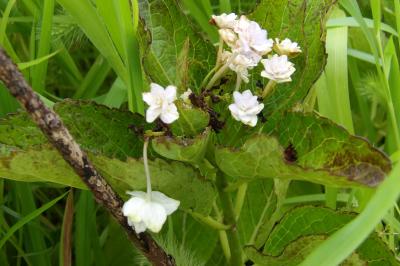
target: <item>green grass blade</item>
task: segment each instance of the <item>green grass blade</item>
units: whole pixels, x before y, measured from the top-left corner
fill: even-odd
[[[64,194],[45,204],[44,205],[25,216],[10,228],[2,238],[0,241],[0,249],[2,248],[7,241],[12,235],[26,224],[33,220],[57,203],[57,202],[63,198],[64,198],[67,193],[64,193]]]
[[[60,52],[60,50],[58,50],[54,52],[45,56],[38,58],[37,59],[26,62],[22,62],[17,64],[18,68],[21,70],[23,70],[37,65],[45,61],[46,61],[54,56]]]
[[[231,5],[230,0],[219,0],[219,8],[221,13],[230,13],[231,11]]]
[[[339,264],[349,256],[368,236],[385,216],[389,210],[393,207],[400,194],[399,186],[400,182],[400,164],[397,164],[385,181],[378,187],[375,193],[366,207],[355,219],[336,232],[314,250],[303,262],[300,266],[313,266],[318,265],[331,266],[335,266]]]
[[[195,20],[202,30],[206,33],[210,40],[214,43],[218,42],[219,38],[217,30],[212,26],[208,23],[211,17],[204,13],[198,5],[196,1],[188,0],[182,0],[183,3],[186,9],[189,10],[190,14]]]
[[[51,33],[53,16],[55,3],[54,0],[45,0],[41,20],[41,28],[39,41],[37,54],[36,58],[40,58],[45,56],[49,54],[51,47]],[[33,74],[31,78],[32,80],[32,88],[38,92],[42,94],[45,90],[47,71],[48,64],[47,61],[43,61],[42,63],[36,66],[33,70]]]
[[[95,209],[94,200],[92,195],[90,191],[85,191],[81,190],[80,193],[78,202],[76,208],[75,229],[75,241],[74,239],[75,246],[75,265],[79,266],[83,266],[92,265],[91,248],[92,237],[90,228],[91,228],[95,225],[91,223],[91,216],[94,215]]]
[[[3,45],[4,45],[4,41],[6,34],[6,30],[8,23],[8,21],[11,10],[16,2],[16,0],[12,0],[8,2],[6,7],[3,13],[0,24],[0,44]]]
[[[82,98],[86,99],[93,98],[96,94],[100,88],[111,69],[108,63],[102,55],[99,55],[96,59],[89,71],[86,75],[77,91],[76,92],[73,97],[74,99]]]
[[[117,74],[124,82],[128,82],[128,76],[123,62],[118,52],[113,43],[107,30],[104,25],[104,23],[98,14],[95,8],[89,0],[57,0],[63,6],[65,10],[73,16],[79,26],[85,33],[90,40],[100,52],[108,61],[111,66]]]

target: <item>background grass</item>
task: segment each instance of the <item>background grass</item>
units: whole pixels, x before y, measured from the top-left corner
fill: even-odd
[[[94,9],[90,0],[0,0],[1,19],[0,24],[0,43],[23,70],[23,74],[48,105],[66,98],[89,99],[114,107],[119,107],[143,113],[144,107],[140,95],[146,89],[142,76],[137,40],[134,36],[138,25],[138,2],[97,0],[98,11]],[[329,56],[325,71],[307,98],[306,105],[344,126],[351,132],[365,137],[392,157],[394,163],[400,159],[400,71],[399,67],[400,43],[400,1],[362,1],[342,0],[327,22],[327,52]],[[68,201],[65,195],[66,189],[45,183],[29,184],[0,179],[0,265],[115,265],[110,258],[120,257],[121,264],[130,265],[140,265],[144,261],[133,251],[125,248],[129,245],[118,227],[110,221],[108,215],[96,205],[90,193],[86,191],[69,192]],[[337,232],[306,260],[303,265],[313,265],[317,262],[326,265],[335,265],[348,255],[376,226],[383,218],[389,226],[384,238],[397,255],[399,244],[397,235],[400,229],[398,208],[393,207],[399,193],[399,171],[398,166],[375,194],[362,190],[340,190],[322,187],[313,184],[293,182],[287,201],[291,204],[307,202],[322,202],[331,208],[351,206],[351,198],[357,197],[361,214],[353,222]],[[197,1],[181,0],[187,12],[212,42],[218,42],[217,32],[208,24],[211,14],[232,11],[244,13],[252,9],[252,1],[205,0]],[[0,117],[15,111],[20,107],[4,88],[0,88]],[[341,256],[333,255],[328,251],[339,246]],[[131,3],[134,15],[129,12]],[[352,241],[348,241],[350,233]]]

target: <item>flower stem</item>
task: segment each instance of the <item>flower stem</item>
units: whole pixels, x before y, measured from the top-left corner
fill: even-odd
[[[222,231],[230,229],[230,225],[226,225],[216,220],[209,216],[205,216],[199,213],[194,212],[190,212],[190,213],[193,217],[193,218],[210,227],[217,230],[222,230]]]
[[[239,74],[237,74],[236,84],[235,89],[235,91],[239,91],[242,79],[241,78]]]
[[[263,99],[267,97],[274,89],[277,83],[273,80],[269,80],[268,84],[265,87],[262,93],[262,96],[261,96]]]
[[[147,199],[150,200],[151,200],[151,191],[152,193],[151,182],[150,173],[148,165],[147,151],[149,140],[149,138],[145,138],[144,144],[143,147],[143,157],[145,173],[146,177],[147,185]]]
[[[224,224],[232,225],[230,229],[226,231],[231,254],[230,261],[230,265],[235,266],[242,265],[242,251],[240,243],[237,229],[236,224],[236,219],[234,210],[230,194],[223,189],[227,186],[227,181],[225,177],[221,172],[217,176],[217,183],[218,193],[220,198],[223,214],[223,218]]]
[[[247,190],[248,186],[248,183],[246,182],[239,186],[235,201],[235,209],[236,220],[238,220],[240,216],[241,211],[243,206],[246,195]]]
[[[222,75],[226,72],[230,64],[231,64],[238,54],[236,53],[234,53],[226,63],[217,71],[208,83],[206,87],[206,89],[210,89]]]
[[[219,39],[219,44],[217,56],[216,65],[217,69],[222,63],[222,59],[223,45],[223,40],[221,36]]]

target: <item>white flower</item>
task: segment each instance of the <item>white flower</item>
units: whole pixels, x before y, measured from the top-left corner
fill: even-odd
[[[273,39],[267,39],[267,31],[261,28],[259,24],[253,21],[248,20],[245,16],[241,16],[234,29],[235,32],[238,33],[239,38],[236,49],[238,49],[246,53],[250,51],[250,50],[262,56],[272,51],[273,43]]]
[[[191,104],[191,102],[189,98],[189,96],[193,93],[191,89],[190,88],[188,89],[182,94],[181,94],[179,98],[183,100],[186,103]]]
[[[160,192],[156,191],[151,191],[151,197],[147,197],[147,193],[139,191],[126,192],[132,196],[127,202],[125,202],[122,209],[123,215],[127,217],[129,225],[134,227],[134,230],[138,233],[144,232],[147,228],[151,231],[156,233],[160,231],[162,227],[166,220],[167,216],[173,213],[179,206],[180,202],[168,197],[164,194]]]
[[[235,91],[233,94],[234,99],[234,103],[229,105],[229,109],[232,115],[235,120],[240,121],[245,124],[254,127],[257,123],[257,114],[261,112],[264,107],[263,103],[260,104],[257,99],[257,96],[253,96],[250,90],[247,90],[242,93]]]
[[[179,114],[176,105],[173,103],[176,99],[176,92],[177,88],[171,85],[166,87],[166,89],[155,83],[150,83],[151,91],[146,93],[142,94],[143,99],[149,106],[146,112],[146,121],[149,123],[153,122],[159,116],[163,122],[167,124],[171,123],[179,118]]]
[[[278,41],[280,40],[277,38],[275,40],[275,45],[274,47],[277,53],[281,55],[294,56],[302,52],[301,48],[299,47],[297,42],[293,42],[289,39],[287,38],[282,41]]]
[[[261,76],[267,78],[271,80],[273,80],[278,83],[290,82],[291,80],[291,76],[295,71],[294,64],[289,61],[288,62],[288,58],[285,54],[281,56],[275,55],[273,57],[269,59],[265,59],[261,60],[262,64],[263,64],[265,69],[261,72]]]
[[[219,34],[222,39],[227,45],[231,47],[235,46],[236,42],[238,38],[237,34],[231,29],[225,28],[218,30]]]
[[[237,15],[234,13],[232,13],[228,14],[224,13],[218,16],[216,15],[212,15],[212,19],[219,28],[228,28],[233,29],[235,26],[237,22]]]

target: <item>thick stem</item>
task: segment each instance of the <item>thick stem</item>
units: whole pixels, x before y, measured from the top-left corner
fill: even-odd
[[[223,214],[223,218],[224,224],[228,224],[232,227],[226,231],[228,238],[231,256],[230,259],[230,265],[235,266],[242,265],[242,249],[239,241],[239,237],[236,225],[236,219],[234,210],[230,194],[224,190],[227,185],[226,179],[221,172],[217,176],[217,183],[218,193],[220,198]]]
[[[143,157],[145,173],[146,177],[147,189],[147,198],[150,202],[151,198],[151,191],[152,193],[151,182],[150,172],[149,170],[148,163],[147,150],[149,142],[149,138],[145,138],[145,139],[143,147]]]
[[[262,93],[262,96],[260,96],[264,99],[273,91],[277,83],[275,81],[271,80],[269,80],[269,81],[265,87]]]
[[[53,111],[47,108],[37,95],[27,83],[21,73],[16,66],[7,55],[4,49],[0,48],[0,79],[8,89],[13,96],[18,100],[51,143],[58,151],[92,192],[97,202],[103,205],[123,228],[132,242],[147,258],[153,265],[175,265],[174,260],[154,241],[150,235],[146,233],[136,234],[132,227],[128,225],[127,221],[122,212],[123,201],[113,190],[103,177],[97,171],[89,160],[87,156],[73,138],[57,114]]]

